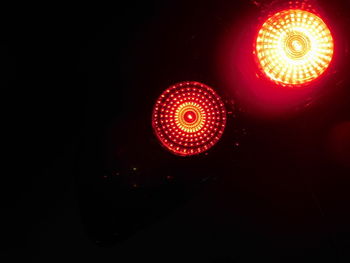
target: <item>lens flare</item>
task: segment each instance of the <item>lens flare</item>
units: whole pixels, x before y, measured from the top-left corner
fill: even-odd
[[[155,104],[152,117],[152,123],[154,131],[163,146],[173,153],[177,155],[185,156],[198,154],[206,151],[218,142],[223,133],[226,123],[226,111],[223,103],[221,99],[213,89],[203,84],[196,82],[181,82],[170,87],[164,91]]]
[[[279,12],[270,17],[262,26],[258,34],[256,41],[256,53],[261,69],[270,79],[279,84],[286,86],[300,86],[314,80],[324,73],[329,66],[332,59],[334,46],[331,33],[327,26],[320,17],[308,11],[297,9],[291,9]]]

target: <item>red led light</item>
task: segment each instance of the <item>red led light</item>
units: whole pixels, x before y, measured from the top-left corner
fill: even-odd
[[[152,123],[154,131],[163,146],[173,153],[178,155],[185,156],[193,155],[201,153],[207,150],[217,143],[223,133],[226,123],[226,112],[224,104],[221,99],[213,89],[203,84],[196,82],[182,82],[174,85],[165,90],[158,99],[154,107],[152,118]]]

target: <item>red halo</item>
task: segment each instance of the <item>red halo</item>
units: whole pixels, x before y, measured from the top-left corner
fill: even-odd
[[[154,107],[152,118],[152,125],[155,133],[162,145],[171,152],[177,155],[186,156],[198,154],[206,151],[218,142],[224,131],[226,124],[226,112],[224,104],[221,99],[213,89],[201,83],[200,82],[181,82],[174,85],[165,90],[158,99]]]

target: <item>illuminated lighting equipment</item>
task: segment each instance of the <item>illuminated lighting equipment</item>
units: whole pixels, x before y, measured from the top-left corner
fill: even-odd
[[[174,85],[165,90],[158,99],[153,109],[152,124],[155,133],[163,146],[176,155],[186,156],[198,154],[208,150],[218,142],[223,133],[226,123],[226,112],[224,104],[221,99],[213,89],[201,83],[195,82],[182,82]]]
[[[299,9],[288,9],[274,14],[264,22],[257,36],[255,50],[259,65],[261,69],[267,76],[271,80],[283,86],[300,86],[316,79],[326,71],[332,59],[334,46],[331,33],[324,21],[318,16],[311,12]]]

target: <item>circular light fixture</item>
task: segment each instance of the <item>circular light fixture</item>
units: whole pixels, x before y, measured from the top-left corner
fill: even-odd
[[[226,111],[223,103],[221,99],[213,89],[201,83],[193,82],[183,82],[175,84],[164,91],[158,99],[153,109],[152,124],[155,133],[163,146],[176,155],[186,156],[198,154],[207,150],[217,143],[223,133],[226,123]]]
[[[277,13],[268,18],[262,26],[257,37],[255,50],[261,69],[270,79],[279,84],[286,86],[299,86],[310,82],[316,79],[326,71],[332,59],[334,47],[333,40],[331,33],[327,26],[321,18],[313,13],[299,9],[289,9]]]

